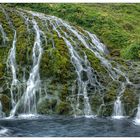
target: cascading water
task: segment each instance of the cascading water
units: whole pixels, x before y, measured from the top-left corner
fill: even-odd
[[[77,53],[72,46],[69,41],[65,38],[64,39],[66,43],[69,48],[70,54],[71,54],[71,58],[72,62],[75,67],[78,78],[78,97],[77,108],[75,109],[79,110],[79,99],[80,95],[83,95],[84,97],[84,115],[87,117],[94,117],[92,116],[93,114],[91,110],[91,107],[89,101],[89,99],[87,93],[87,85],[90,81],[90,79],[87,79],[84,81],[84,79],[82,77],[82,73],[84,73],[84,71],[87,76],[87,78],[89,78],[89,75],[92,75],[92,71],[90,66],[87,66],[86,62],[79,57]],[[86,68],[84,68],[83,69],[82,62],[85,63]]]
[[[4,46],[5,44],[8,39],[5,32],[4,31],[3,27],[2,26],[0,22],[0,30],[2,35],[3,41]]]
[[[1,101],[0,102],[0,118],[5,117],[5,112],[4,114],[3,109]]]
[[[87,85],[92,81],[94,81],[94,79],[92,79],[93,75],[92,72],[92,68],[91,68],[86,56],[85,54],[85,59],[82,59],[72,45],[65,37],[61,35],[61,33],[57,30],[53,24],[54,23],[51,23],[54,29],[58,34],[58,36],[59,36],[64,39],[65,42],[69,49],[69,50],[71,57],[72,64],[73,64],[76,70],[78,83],[77,105],[76,108],[77,114],[79,114],[82,112],[79,109],[79,97],[82,96],[84,97],[84,115],[87,117],[92,117],[95,115],[93,115],[89,101],[89,99],[87,93]],[[84,76],[82,75],[84,72],[87,77],[87,79],[85,79],[81,76]],[[42,15],[38,15],[39,17]],[[36,15],[35,13],[34,15]]]
[[[14,26],[13,25],[9,16],[3,7],[0,5],[0,7],[2,10],[6,18],[6,19],[14,34],[13,40],[12,42],[12,46],[9,52],[9,53],[6,65],[7,65],[7,69],[9,70],[10,68],[12,75],[12,80],[10,88],[11,102],[12,109],[15,107],[16,103],[15,94],[17,94],[17,92],[19,81],[17,78],[17,74],[16,70],[17,72],[16,68],[17,70],[16,57],[16,45],[17,37],[17,33]],[[7,40],[6,38],[5,40]]]
[[[136,118],[135,116],[134,122],[136,125],[140,125],[140,101],[139,99],[139,104],[138,104]]]
[[[28,114],[32,113],[35,114],[37,113],[36,104],[36,92],[39,92],[40,81],[39,70],[39,66],[42,54],[41,40],[40,37],[40,31],[36,21],[33,18],[32,23],[33,21],[33,26],[35,30],[36,34],[36,37],[33,48],[33,56],[32,54],[33,61],[33,65],[29,78],[27,82],[27,88],[25,92],[24,107],[24,112],[26,113],[30,113]]]
[[[101,43],[99,41],[96,36],[86,31],[84,32],[90,37],[93,44],[89,43],[87,43],[85,39],[88,36],[85,36],[73,27],[64,22],[60,19],[53,16],[52,17],[48,16],[45,17],[43,14],[40,14],[34,13],[34,15],[39,17],[42,20],[46,19],[45,20],[49,21],[53,28],[57,33],[59,37],[63,38],[63,39],[68,47],[71,57],[72,63],[74,66],[75,67],[78,78],[78,91],[77,106],[77,110],[79,110],[79,98],[81,94],[83,95],[85,100],[84,111],[85,116],[89,116],[89,114],[92,114],[87,91],[87,84],[92,84],[92,81],[96,80],[97,83],[99,83],[101,89],[102,88],[101,84],[95,79],[88,79],[88,82],[83,82],[81,76],[81,72],[87,72],[86,74],[88,75],[89,73],[82,65],[83,65],[83,61],[78,54],[78,52],[73,48],[77,46],[78,46],[77,42],[72,38],[68,36],[67,32],[62,29],[61,27],[64,26],[69,32],[73,33],[76,38],[81,42],[82,42],[84,46],[95,54],[96,56],[102,63],[107,70],[111,77],[114,81],[117,81],[119,76],[123,76],[125,78],[126,82],[125,84],[123,83],[121,83],[122,87],[118,97],[117,96],[117,100],[114,103],[114,109],[113,118],[122,118],[124,113],[123,114],[122,104],[119,96],[122,95],[125,90],[125,86],[128,84],[132,84],[131,83],[128,78],[119,68],[113,67],[109,61],[104,57],[104,54],[108,53],[108,52],[105,46]],[[92,71],[90,65],[88,68],[90,67],[90,78],[91,77],[93,77]],[[118,106],[121,111],[116,113]],[[76,44],[76,46],[73,46],[72,43]],[[64,36],[62,34],[63,32]],[[88,78],[89,78],[89,76],[87,76]]]
[[[61,34],[52,23],[54,29],[58,34],[59,36],[63,38],[67,46],[68,46],[71,57],[72,64],[73,64],[76,70],[78,82],[78,88],[77,101],[76,110],[79,111],[79,107],[80,105],[79,100],[80,96],[83,96],[84,98],[84,113],[85,117],[93,117],[95,116],[92,111],[91,108],[89,101],[89,99],[87,91],[87,86],[88,84],[92,84],[93,81],[97,81],[97,78],[93,79],[94,75],[93,77],[93,71],[92,73],[93,69],[90,66],[90,64],[87,59],[87,56],[85,55],[84,59],[80,58],[80,56],[79,56],[77,51],[74,48],[70,42],[63,36]],[[82,74],[85,73],[87,79],[83,79]],[[77,43],[72,40],[75,44]],[[66,32],[65,35],[67,36]],[[84,68],[83,66],[84,64]]]
[[[41,83],[39,71],[40,67],[40,62],[43,54],[42,36],[46,37],[44,32],[50,32],[52,36],[54,32],[60,38],[64,41],[66,49],[68,49],[71,60],[72,65],[74,66],[77,77],[75,84],[75,86],[77,89],[76,95],[74,97],[76,101],[73,105],[74,115],[77,116],[93,117],[97,115],[92,108],[91,101],[94,100],[90,98],[92,94],[98,93],[102,98],[102,102],[99,108],[100,109],[105,105],[103,97],[105,96],[103,92],[106,88],[99,79],[100,71],[95,70],[93,64],[91,67],[91,62],[88,57],[85,50],[90,51],[98,59],[108,75],[110,79],[120,85],[120,89],[116,92],[116,99],[114,102],[114,107],[112,115],[113,118],[118,119],[123,118],[124,114],[123,104],[121,98],[122,97],[127,85],[132,85],[132,84],[126,74],[122,72],[117,63],[113,61],[106,58],[106,54],[108,54],[108,50],[106,48],[99,40],[95,35],[83,29],[81,33],[79,30],[60,19],[56,17],[52,16],[46,16],[46,15],[28,11],[24,11],[20,9],[17,13],[21,15],[25,21],[27,28],[28,33],[33,31],[35,34],[35,39],[33,44],[32,55],[32,60],[33,64],[29,73],[29,77],[27,79],[26,70],[26,66],[22,76],[20,76],[24,78],[22,80],[17,78],[16,50],[17,32],[14,28],[14,35],[12,47],[9,54],[7,63],[7,67],[11,69],[12,75],[12,81],[10,90],[11,92],[11,96],[12,108],[10,114],[11,117],[17,115],[37,115],[37,105],[38,101],[37,96],[40,93]],[[18,88],[19,81],[23,81],[24,85],[24,89],[18,99],[14,97],[19,92],[15,89]],[[40,29],[40,25],[38,22],[39,18],[43,24],[45,31]],[[52,37],[50,37],[52,41],[52,47],[55,51],[55,42]],[[93,90],[89,94],[89,86]],[[123,77],[124,81],[119,80],[120,77]],[[34,28],[30,29],[29,23],[32,27]],[[6,14],[6,18],[9,20],[9,18]],[[0,29],[2,33],[2,29],[0,25]],[[111,64],[114,62],[115,66]],[[12,22],[9,22],[11,26]],[[35,19],[38,18],[38,20]]]
[[[73,33],[78,39],[79,40],[83,43],[83,45],[95,54],[100,60],[108,70],[108,71],[110,75],[113,80],[117,80],[118,76],[122,76],[126,79],[126,83],[121,83],[121,90],[118,97],[117,96],[117,100],[114,103],[114,109],[113,118],[117,119],[122,118],[123,118],[123,113],[124,115],[122,105],[120,98],[125,90],[125,88],[127,84],[131,84],[131,83],[126,75],[119,69],[112,67],[111,63],[106,59],[105,58],[103,55],[103,54],[108,53],[108,52],[105,46],[101,43],[99,41],[96,36],[86,31],[91,39],[93,44],[95,45],[94,47],[92,44],[88,45],[86,41],[83,39],[86,37],[82,36],[83,34],[80,35],[76,29],[75,30],[70,26],[66,23],[65,23],[61,20],[55,18],[55,22],[56,21],[58,26],[59,26],[58,23],[62,22],[60,23],[62,24],[72,32],[73,32]],[[60,32],[57,30],[58,35],[60,36]],[[65,35],[67,34],[65,31]],[[55,29],[56,31],[56,26]],[[65,41],[65,38],[64,39]]]
[[[11,101],[12,107],[13,109],[16,104],[16,102],[14,98],[14,94],[16,94],[14,89],[15,87],[16,85],[17,87],[18,81],[16,71],[16,33],[17,35],[16,30],[13,29],[14,33],[13,43],[12,44],[12,49],[11,47],[7,62],[7,68],[11,67],[9,68],[11,68],[12,76],[12,81],[10,89],[11,97]],[[9,18],[7,14],[6,15],[6,16],[8,19],[9,21]],[[11,22],[10,21],[10,26],[12,26],[13,27]]]
[[[7,67],[10,67],[12,72],[12,81],[10,90],[11,96],[12,109],[14,107],[16,103],[14,97],[13,93],[14,94],[15,94],[14,89],[14,85],[15,87],[18,83],[18,81],[16,71],[16,32],[15,30],[14,37],[12,47],[10,50],[9,57],[8,55]]]
[[[112,118],[116,119],[120,119],[123,118],[123,113],[122,104],[120,98],[121,97],[117,97],[117,99],[114,104],[114,110]]]
[[[125,90],[126,86],[125,83],[121,83],[121,89],[120,90],[122,91],[120,91],[118,96],[117,97],[116,101],[114,102],[114,106],[112,118],[116,119],[120,119],[124,118],[124,112],[122,103],[120,99]]]
[[[12,108],[11,115],[14,116],[19,106],[22,106],[23,108],[22,114],[31,115],[35,115],[37,114],[37,110],[36,105],[37,104],[36,97],[37,92],[39,92],[40,80],[39,71],[39,67],[42,54],[42,50],[43,52],[41,45],[41,38],[40,36],[41,32],[37,24],[37,23],[33,17],[32,21],[33,27],[35,31],[36,35],[34,44],[33,49],[32,57],[33,63],[32,69],[30,73],[29,78],[27,82],[27,87],[25,92],[22,96],[21,98],[13,109]]]

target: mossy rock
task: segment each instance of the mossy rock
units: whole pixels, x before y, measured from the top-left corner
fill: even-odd
[[[55,114],[55,109],[57,104],[57,100],[55,99],[45,99],[41,101],[42,102],[38,104],[38,113],[41,114]]]
[[[60,94],[60,100],[62,101],[66,101],[66,99],[69,95],[68,90],[68,86],[69,85],[66,84],[62,85],[62,90]]]
[[[102,98],[99,94],[95,94],[95,95],[89,98],[90,99],[91,107],[94,113],[98,114],[99,109],[101,104],[102,104]]]
[[[0,78],[2,78],[4,74],[3,68],[4,68],[3,64],[0,63]]]
[[[107,103],[114,102],[116,100],[117,94],[117,89],[116,89],[113,87],[112,87],[109,89],[108,90],[105,94],[104,97],[104,102]]]
[[[10,99],[7,95],[1,94],[0,95],[0,100],[2,104],[3,108],[3,112],[7,113],[5,114],[8,115],[11,107],[11,103]]]
[[[124,104],[124,108],[127,116],[129,116],[133,115],[134,112],[133,112],[135,108],[137,108],[139,102],[139,98],[134,89],[132,88],[127,87],[124,93],[123,94],[122,101]]]
[[[113,57],[119,57],[120,55],[120,50],[119,49],[115,49],[113,50],[112,50],[110,54],[112,58]]]
[[[100,115],[105,117],[112,116],[113,112],[113,104],[108,105],[102,106],[99,116]]]
[[[66,102],[61,102],[57,105],[56,110],[57,114],[62,115],[69,115],[70,111],[72,110],[70,104]]]
[[[41,64],[41,77],[43,78],[45,76],[49,78],[52,77],[58,81],[63,83],[70,79],[73,79],[75,76],[74,69],[70,61],[70,57],[69,56],[68,51],[63,41],[59,39],[56,43],[56,47],[55,49],[51,48],[50,48],[43,53]],[[56,39],[55,40],[56,42]]]

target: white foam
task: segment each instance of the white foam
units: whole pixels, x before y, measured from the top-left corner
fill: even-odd
[[[112,116],[113,119],[122,119],[126,117],[123,116]]]
[[[28,118],[26,119],[31,118],[36,118],[38,116],[34,114],[21,114],[17,116],[19,117],[17,118],[26,118],[24,119]]]
[[[2,127],[2,129],[0,131],[0,136],[8,136],[9,134],[9,129]]]
[[[133,121],[135,125],[140,125],[140,119],[136,119]]]
[[[85,115],[85,118],[95,118],[95,116],[93,115]]]

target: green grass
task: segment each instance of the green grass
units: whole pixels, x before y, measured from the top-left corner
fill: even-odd
[[[57,16],[63,19],[72,23],[72,24],[80,26],[89,31],[96,34],[101,41],[105,44],[110,51],[110,55],[115,56],[115,55],[117,51],[118,56],[119,56],[126,59],[131,59],[140,60],[140,55],[136,52],[139,50],[140,46],[140,4],[60,4],[62,3],[56,4],[49,4],[47,3],[33,4],[29,3],[31,4],[7,4],[14,7],[16,6],[30,10],[41,12],[46,14],[53,15]],[[137,45],[136,49],[134,49],[136,45]],[[134,51],[134,53],[130,52]]]

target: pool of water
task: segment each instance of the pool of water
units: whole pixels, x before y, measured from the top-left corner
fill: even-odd
[[[0,136],[3,137],[21,137],[25,136],[32,137],[79,137],[99,137],[97,136],[104,137],[116,136],[119,137],[135,137],[140,136],[140,126],[134,124],[132,119],[130,119],[124,118],[119,120],[108,118],[86,118],[82,117],[78,118],[62,116],[44,116],[34,117],[32,116],[26,117],[23,116],[19,118],[7,119],[1,119],[0,122]]]

